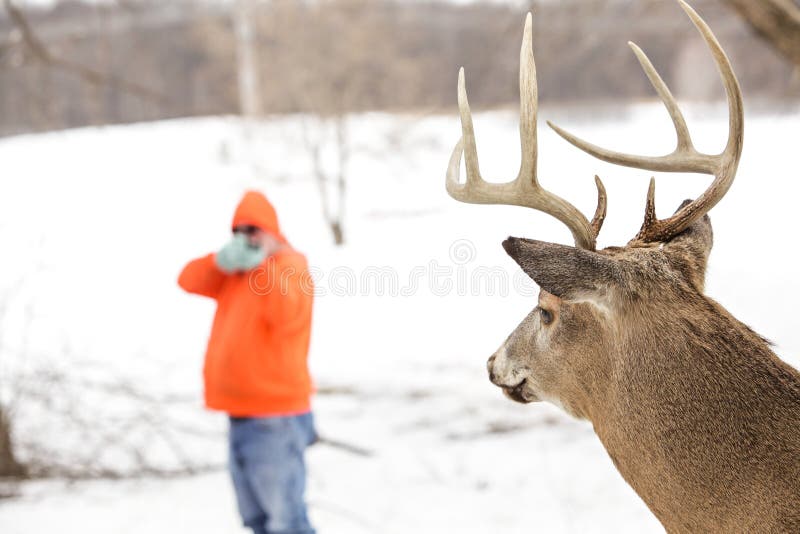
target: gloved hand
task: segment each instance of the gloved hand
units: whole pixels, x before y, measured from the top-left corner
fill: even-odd
[[[266,257],[266,252],[263,248],[251,245],[248,241],[247,235],[239,234],[235,234],[229,242],[220,249],[215,256],[215,263],[219,269],[228,274],[246,271],[253,269],[259,265]]]

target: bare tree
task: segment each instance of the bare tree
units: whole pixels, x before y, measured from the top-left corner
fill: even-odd
[[[20,32],[22,40],[31,54],[39,61],[48,66],[69,72],[79,77],[93,86],[100,86],[109,85],[142,98],[158,102],[164,102],[167,98],[160,93],[140,84],[115,75],[102,72],[64,57],[52,53],[36,35],[24,14],[11,0],[3,0],[4,7],[9,17]]]
[[[246,117],[255,117],[261,114],[259,79],[256,63],[257,59],[253,25],[252,21],[253,5],[252,0],[237,0],[236,6],[233,8],[235,29],[237,45],[237,59],[240,112]]]
[[[93,364],[90,376],[86,376],[87,362],[79,366],[56,363],[45,355],[23,354],[28,371],[18,370],[3,380],[12,401],[0,407],[0,430],[6,429],[0,440],[0,461],[5,462],[0,477],[15,478],[117,479],[147,476],[164,477],[196,474],[222,468],[219,464],[206,462],[194,449],[204,441],[217,441],[220,436],[218,432],[203,425],[194,395],[157,394],[148,391],[112,370]],[[76,355],[65,350],[59,358],[75,363]],[[55,432],[60,440],[51,439]]]
[[[6,413],[6,408],[0,403],[0,478],[10,477],[17,478],[24,476],[26,472],[25,467],[17,460],[13,445],[11,418]]]
[[[15,446],[13,432],[13,423],[9,395],[4,395],[3,381],[0,379],[0,478],[19,478],[24,476],[27,471],[26,467],[20,462],[15,451]],[[21,279],[9,285],[3,292],[0,302],[0,365],[8,356],[4,336],[5,332],[3,328],[10,303],[19,290]],[[0,368],[5,373],[5,368]]]
[[[31,342],[38,304],[32,297],[25,297],[24,289],[31,276],[40,276],[44,267],[41,263],[15,280],[6,280],[0,289],[0,482],[11,481],[12,495],[15,483],[22,479],[53,477],[72,479],[107,478],[126,478],[146,476],[164,477],[195,474],[223,467],[204,461],[201,455],[190,450],[204,439],[219,440],[218,432],[204,429],[195,396],[151,391],[127,377],[119,376],[118,370],[95,362],[78,362],[79,358],[66,343],[57,354],[36,351]],[[12,310],[21,316],[22,328],[14,331],[16,341],[9,341]],[[0,498],[9,493],[0,488]]]
[[[391,17],[392,4],[368,2],[364,0],[334,0],[315,4],[275,0],[262,12],[261,27],[262,69],[269,69],[270,78],[281,81],[280,93],[269,91],[265,94],[268,107],[277,97],[285,99],[286,91],[291,95],[293,109],[304,114],[304,142],[319,192],[322,214],[336,244],[345,242],[345,223],[349,165],[353,154],[348,117],[349,113],[377,108],[381,100],[393,91],[391,70],[406,68],[409,63],[399,60]]]
[[[335,244],[342,245],[345,239],[343,223],[346,211],[347,173],[351,150],[348,134],[347,117],[341,113],[329,118],[317,116],[310,117],[303,122],[303,134],[305,147],[310,157],[316,184],[319,192],[323,219],[330,230]],[[335,172],[330,172],[326,166],[323,157],[326,135],[329,125],[333,125],[335,141],[333,145],[336,151],[336,168]],[[323,135],[319,135],[320,130],[324,131]]]
[[[757,33],[767,41],[789,61],[800,69],[800,6],[796,0],[723,0],[739,13],[752,27]]]

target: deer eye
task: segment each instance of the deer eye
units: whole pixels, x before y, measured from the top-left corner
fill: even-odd
[[[543,308],[539,308],[540,315],[542,323],[546,325],[548,325],[552,323],[553,319],[553,315],[550,311]]]

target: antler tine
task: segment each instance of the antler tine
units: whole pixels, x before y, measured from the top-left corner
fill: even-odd
[[[677,136],[677,150],[694,150],[689,131],[682,113],[676,101],[671,92],[647,56],[639,46],[629,40],[628,45],[633,51],[648,78],[662,100],[673,122]]]
[[[606,214],[606,193],[601,181],[596,177],[598,192],[598,204],[594,219],[591,223],[571,204],[558,196],[540,187],[537,175],[538,144],[537,139],[537,116],[538,98],[535,66],[532,48],[532,20],[530,12],[526,19],[523,41],[520,53],[520,125],[521,163],[518,175],[512,182],[498,184],[485,182],[480,174],[473,124],[466,91],[464,69],[459,70],[458,97],[462,129],[462,136],[452,152],[447,173],[446,188],[451,197],[462,202],[484,204],[503,204],[529,207],[548,214],[558,219],[569,228],[578,247],[594,251],[597,236]],[[459,183],[460,163],[463,154],[466,164],[466,183]]]
[[[547,124],[562,137],[575,146],[599,159],[615,164],[652,170],[667,171],[679,171],[674,166],[680,162],[673,156],[677,154],[698,156],[704,160],[699,164],[707,164],[709,172],[714,170],[713,162],[708,158],[698,153],[694,148],[689,131],[682,113],[673,95],[645,53],[634,42],[628,42],[646,74],[662,100],[671,118],[677,134],[677,148],[670,156],[654,157],[630,155],[605,149],[585,141],[564,130],[558,126],[548,121]],[[683,170],[690,171],[695,167],[691,167]],[[695,165],[699,162],[691,162]]]
[[[521,187],[533,186],[538,188],[538,173],[537,169],[538,153],[538,132],[537,128],[538,106],[538,83],[533,52],[532,33],[532,17],[530,11],[526,17],[522,44],[520,50],[520,65],[519,78],[520,100],[520,122],[521,164],[517,179],[521,181]]]
[[[726,147],[720,155],[701,154],[693,146],[686,123],[674,98],[646,55],[634,43],[629,43],[648,77],[664,103],[672,119],[678,138],[677,148],[672,154],[659,157],[638,156],[608,150],[582,140],[553,124],[548,123],[559,135],[580,149],[604,161],[615,164],[655,171],[700,173],[714,175],[715,179],[702,195],[667,219],[659,220],[654,215],[654,185],[648,194],[647,216],[641,230],[635,239],[643,242],[666,241],[683,231],[706,213],[724,197],[734,180],[742,150],[743,136],[743,108],[741,91],[729,60],[709,27],[695,11],[683,0],[677,0],[709,46],[718,68],[726,91],[729,110],[729,135]]]
[[[605,220],[607,211],[607,194],[604,186],[598,175],[595,175],[595,182],[598,192],[598,200],[596,210],[592,220],[590,224],[596,237],[599,233]]]

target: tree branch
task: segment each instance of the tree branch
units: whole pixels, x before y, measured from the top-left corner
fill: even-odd
[[[743,17],[761,37],[768,41],[772,46],[794,65],[800,67],[800,7],[792,0],[723,0]]]
[[[23,12],[9,0],[3,0],[3,4],[12,22],[20,32],[23,42],[35,58],[46,65],[73,73],[88,83],[95,86],[109,86],[147,100],[162,104],[167,102],[168,98],[161,93],[145,86],[116,76],[107,74],[91,68],[85,65],[52,54],[34,32]]]

